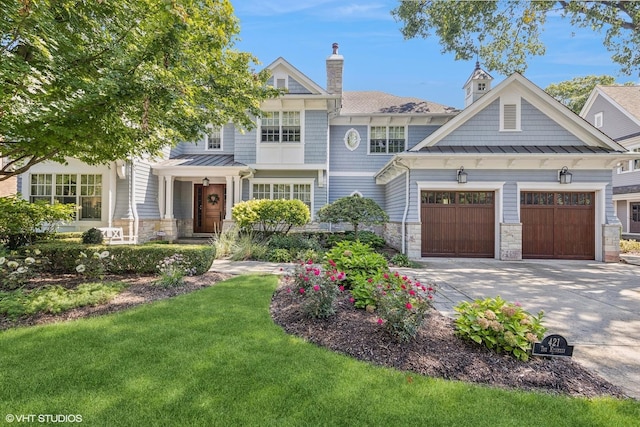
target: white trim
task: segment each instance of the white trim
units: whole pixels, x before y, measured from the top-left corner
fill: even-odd
[[[418,191],[417,209],[417,216],[422,228],[421,209],[421,192],[430,190],[463,192],[461,191],[494,191],[495,195],[494,200],[495,217],[494,228],[494,259],[500,259],[500,226],[503,216],[503,201],[504,193],[503,188],[506,182],[491,181],[460,184],[456,182],[430,181],[416,181]],[[413,236],[418,240],[421,248],[421,237]]]
[[[350,194],[350,196],[354,196],[356,195],[360,197],[364,197],[362,193],[360,191],[356,190],[354,191]]]
[[[223,151],[224,143],[224,126],[217,127],[220,134],[220,148],[209,148],[209,141],[210,131],[214,131],[214,126],[210,125],[206,125],[207,132],[203,136],[204,150],[208,152],[218,152]]]
[[[359,146],[362,140],[360,134],[356,129],[352,128],[351,128],[345,132],[344,141],[346,148],[350,151],[355,151]],[[350,135],[355,135],[355,142],[353,146],[352,147],[349,143]]]
[[[510,93],[509,91],[505,91],[506,93],[500,97],[500,109],[499,132],[521,132],[521,108],[522,100],[518,93]],[[507,105],[511,105],[515,106],[515,128],[505,128],[505,109]]]
[[[253,200],[253,184],[266,184],[270,185],[270,194],[269,198],[273,200],[273,184],[286,184],[290,185],[290,196],[293,200],[293,185],[295,184],[310,185],[310,213],[313,220],[315,189],[315,178],[249,178],[249,200]]]
[[[381,156],[386,155],[386,156],[393,155],[406,151],[408,146],[408,126],[405,124],[387,124],[389,123],[380,124],[370,123],[367,127],[367,155],[377,156]],[[371,152],[371,127],[385,127],[386,143],[386,152]],[[404,142],[404,147],[402,151],[398,152],[389,152],[389,144],[390,136],[389,138],[390,127],[399,127],[403,128]]]
[[[607,224],[606,219],[606,209],[605,205],[606,195],[606,186],[609,184],[605,182],[581,183],[576,183],[566,184],[543,182],[516,182],[517,189],[516,198],[518,219],[520,220],[520,193],[523,191],[537,191],[570,192],[585,192],[587,191],[595,193],[595,201],[594,205],[595,213],[595,261],[603,261],[602,238],[602,226]]]

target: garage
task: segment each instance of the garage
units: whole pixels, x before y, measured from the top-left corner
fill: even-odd
[[[534,258],[590,260],[595,258],[595,192],[553,192],[535,191],[533,192],[520,192],[520,214],[522,226],[522,258]]]
[[[422,225],[421,248],[422,256],[473,257],[494,257],[495,249],[495,195],[493,191],[473,191],[465,192],[443,191],[421,191],[421,221]]]

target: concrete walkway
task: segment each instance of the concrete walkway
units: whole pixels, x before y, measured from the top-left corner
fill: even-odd
[[[570,345],[574,345],[573,359],[624,390],[630,396],[640,400],[640,266],[629,263],[608,264],[590,261],[531,260],[514,262],[508,262],[486,259],[429,258],[421,260],[422,267],[414,269],[402,268],[396,270],[424,282],[434,282],[436,286],[435,308],[447,316],[455,316],[453,306],[462,301],[499,296],[511,302],[520,302],[525,310],[533,314],[541,310],[545,312],[544,323],[547,328],[547,334],[559,334],[565,337]],[[281,274],[291,268],[291,264],[264,263],[251,261],[241,262],[218,260],[212,265],[212,270],[234,274],[254,273]]]

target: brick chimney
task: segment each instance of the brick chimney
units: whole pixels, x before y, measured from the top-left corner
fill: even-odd
[[[333,43],[332,47],[333,53],[326,59],[327,81],[327,91],[332,94],[342,95],[343,85],[343,67],[344,59],[342,55],[338,54],[338,43]]]

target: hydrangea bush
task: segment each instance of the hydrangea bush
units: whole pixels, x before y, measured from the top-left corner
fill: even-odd
[[[289,285],[292,292],[296,292],[304,301],[303,306],[306,314],[313,318],[324,318],[332,316],[335,312],[335,300],[340,292],[344,290],[342,283],[346,277],[345,273],[337,270],[335,263],[331,260],[328,261],[329,268],[314,264],[312,260],[297,264],[293,271],[286,275],[285,279]]]
[[[41,253],[39,249],[35,249],[32,254],[29,250],[25,251],[26,255],[24,258],[13,258],[5,256],[0,256],[0,289],[9,290],[15,290],[25,285],[28,280],[35,276],[38,271],[47,263],[47,258],[40,257]]]
[[[375,282],[374,295],[378,322],[395,340],[407,342],[415,338],[427,315],[432,306],[433,296],[435,290],[431,285],[423,284],[408,277],[395,273],[383,273],[382,278]]]
[[[533,343],[542,339],[546,330],[542,323],[543,314],[541,310],[535,317],[526,311],[517,303],[510,303],[499,297],[489,298],[472,302],[464,301],[453,308],[458,314],[455,322],[456,334],[464,339],[471,340],[497,352],[505,352],[511,354],[520,360],[527,362]]]
[[[110,252],[105,250],[101,252],[93,252],[90,257],[85,252],[81,252],[79,257],[76,261],[76,272],[91,279],[102,279],[108,270]]]

